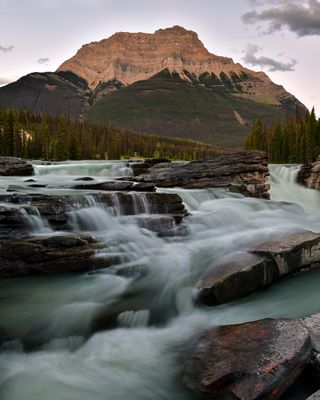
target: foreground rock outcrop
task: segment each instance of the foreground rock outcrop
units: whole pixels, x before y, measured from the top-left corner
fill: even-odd
[[[150,163],[139,165],[134,170],[136,175],[138,170],[147,171],[142,174],[135,177],[138,182],[151,182],[160,187],[204,188],[217,187],[223,187],[227,188],[231,191],[240,193],[246,196],[261,198],[269,198],[269,185],[266,181],[268,174],[268,165],[266,153],[261,151],[245,151],[243,150],[218,154],[207,160],[177,163],[163,162],[154,164],[148,167]]]
[[[211,330],[198,339],[186,365],[184,376],[184,382],[188,387],[199,394],[205,399],[226,399],[253,400],[257,399],[272,400],[278,399],[300,374],[311,358],[312,347],[308,330],[300,321],[287,319],[267,319],[238,325],[222,326]]]
[[[207,305],[219,304],[235,300],[255,291],[260,288],[268,285],[284,276],[320,265],[320,234],[307,232],[287,236],[278,240],[265,242],[255,247],[248,253],[242,253],[235,255],[231,258],[226,260],[221,264],[214,267],[213,271],[201,279],[197,286],[199,300]]]
[[[29,176],[34,174],[34,170],[32,165],[26,161],[22,160],[21,158],[13,157],[0,157],[0,175],[3,176]]]

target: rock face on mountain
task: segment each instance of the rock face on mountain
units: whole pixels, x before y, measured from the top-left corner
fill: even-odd
[[[188,138],[226,147],[241,147],[253,121],[259,117],[268,123],[295,112],[297,106],[305,108],[295,97],[287,92],[282,86],[274,84],[265,73],[252,71],[228,58],[211,54],[199,39],[196,33],[177,26],[166,29],[161,29],[152,34],[119,32],[99,42],[93,42],[83,46],[73,57],[63,63],[55,73],[32,73],[0,89],[0,107],[23,108],[37,112],[44,112],[54,115],[61,113],[71,116],[87,117],[96,122],[110,122],[114,125],[139,132]]]
[[[269,102],[279,105],[285,102],[297,101],[294,97],[286,92],[281,86],[275,85],[265,73],[252,71],[235,62],[230,58],[218,56],[210,53],[199,39],[196,33],[179,26],[175,26],[171,28],[157,30],[154,34],[118,32],[110,37],[99,42],[93,42],[82,47],[75,56],[65,62],[59,67],[57,71],[72,71],[86,80],[91,88],[94,89],[103,82],[118,81],[125,85],[130,85],[138,81],[147,80],[165,70],[179,75],[182,79],[190,82],[209,83],[214,86],[227,86],[235,88],[237,96],[242,97],[252,96],[261,100],[267,97]]]

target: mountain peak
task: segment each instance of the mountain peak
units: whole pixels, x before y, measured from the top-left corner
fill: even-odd
[[[92,42],[82,47],[75,56],[65,62],[59,67],[57,71],[72,71],[88,81],[90,87],[94,89],[100,82],[116,80],[126,84],[131,84],[137,81],[147,79],[165,69],[176,72],[183,76],[185,70],[196,75],[206,72],[221,73],[227,66],[232,64],[232,70],[238,69],[231,59],[210,54],[198,37],[196,33],[181,26],[176,25],[170,28],[160,29],[153,33],[139,33],[119,32],[114,34],[110,37],[99,42]]]

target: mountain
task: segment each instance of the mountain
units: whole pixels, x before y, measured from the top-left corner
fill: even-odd
[[[265,73],[252,71],[228,58],[211,54],[204,46],[195,32],[187,30],[179,26],[166,29],[161,29],[152,34],[119,32],[99,42],[93,42],[81,47],[75,56],[64,62],[55,73],[31,74],[5,87],[0,89],[0,107],[9,107],[24,108],[56,114],[62,111],[69,115],[85,117],[100,122],[108,122],[144,133],[153,133],[161,135],[186,137],[228,147],[242,146],[253,120],[260,117],[267,123],[277,118],[282,119],[289,113],[294,113],[297,106],[306,109],[294,96],[285,91],[283,87],[272,82]]]

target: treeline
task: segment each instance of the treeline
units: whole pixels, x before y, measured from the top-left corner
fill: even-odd
[[[16,156],[28,159],[61,160],[94,159],[113,159],[128,158],[136,156],[141,157],[163,157],[171,159],[191,160],[196,159],[205,159],[217,152],[213,146],[195,141],[149,135],[144,135],[106,125],[95,124],[85,120],[81,121],[68,118],[63,115],[55,117],[44,114],[35,114],[24,110],[0,109],[0,155],[11,156]]]
[[[270,162],[279,163],[309,163],[315,161],[320,153],[320,119],[316,117],[314,108],[313,110],[302,115],[297,112],[295,118],[288,118],[282,125],[278,120],[270,127],[265,126],[259,118],[254,124],[252,130],[246,141],[246,149],[266,150]]]

